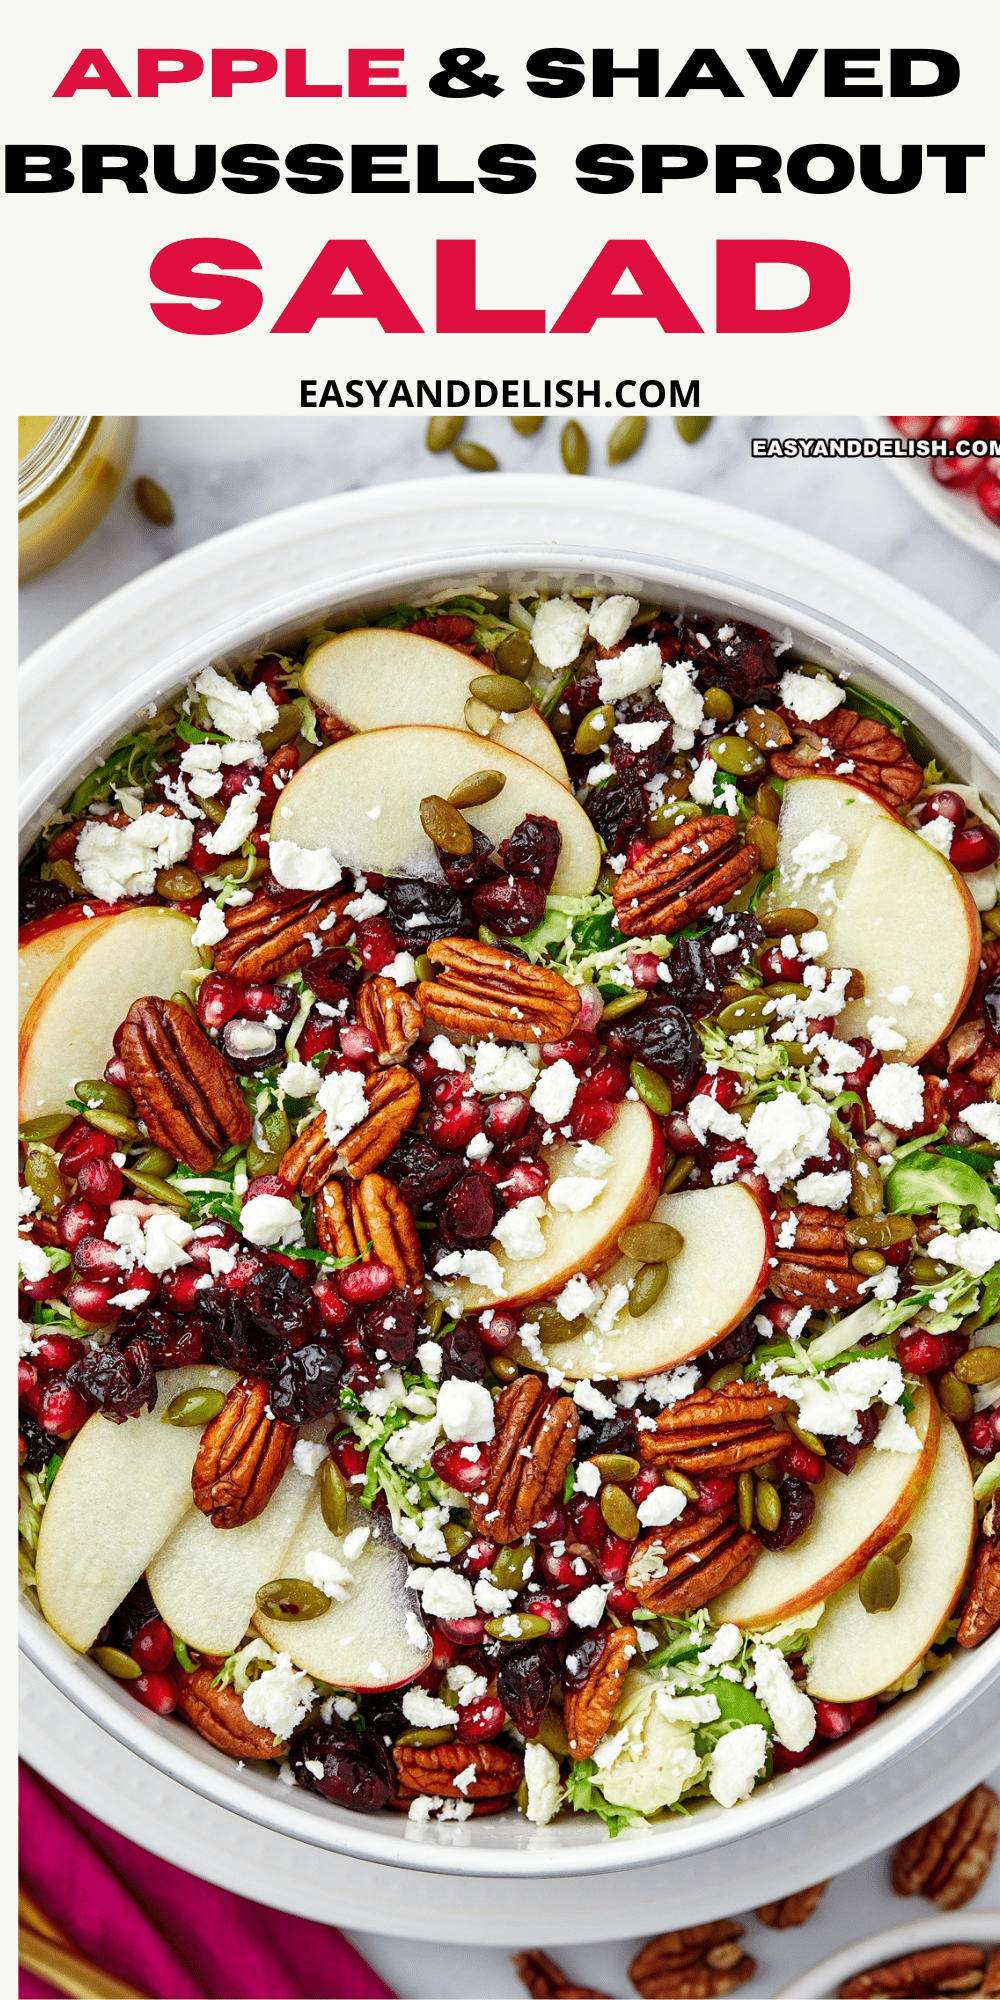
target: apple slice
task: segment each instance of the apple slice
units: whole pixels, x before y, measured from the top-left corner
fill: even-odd
[[[915,1394],[911,1422],[922,1442],[919,1454],[879,1452],[872,1447],[861,1453],[852,1472],[847,1477],[830,1470],[816,1490],[816,1509],[807,1530],[785,1551],[765,1551],[744,1581],[715,1599],[709,1607],[714,1623],[732,1622],[741,1627],[764,1627],[786,1619],[828,1597],[858,1576],[871,1558],[902,1532],[930,1477],[937,1452],[941,1424],[939,1404],[930,1389],[922,1386]]]
[[[623,1379],[646,1376],[670,1369],[710,1348],[744,1317],[764,1290],[773,1243],[771,1225],[750,1189],[740,1182],[661,1197],[652,1212],[654,1220],[669,1224],[684,1236],[684,1248],[671,1265],[668,1284],[648,1313],[632,1320],[623,1306],[610,1333],[597,1336],[593,1331],[547,1349],[552,1362],[572,1378],[596,1376]],[[602,1276],[606,1292],[635,1274],[636,1264],[621,1257]]]
[[[302,689],[319,708],[333,713],[358,732],[410,724],[430,724],[462,730],[470,680],[495,670],[436,639],[404,630],[369,627],[338,634],[313,652],[301,676]],[[565,762],[550,729],[533,706],[505,720],[498,718],[489,740],[532,760],[564,785],[569,785]]]
[[[822,1617],[811,1635],[807,1691],[816,1698],[844,1702],[867,1699],[899,1680],[921,1659],[952,1612],[966,1575],[977,1523],[969,1462],[962,1442],[951,1420],[943,1415],[938,1452],[924,1494],[905,1525],[913,1543],[900,1567],[900,1595],[891,1610],[869,1615],[861,1604],[856,1581],[844,1586],[828,1600]]]
[[[823,918],[828,938],[827,964],[855,968],[865,977],[864,997],[848,1003],[837,1019],[837,1034],[844,1039],[866,1034],[869,1015],[889,1017],[907,1042],[897,1059],[913,1064],[945,1037],[961,1015],[978,973],[981,951],[980,918],[962,877],[946,858],[899,822],[887,819],[872,826],[851,877],[841,890],[841,906]],[[903,987],[909,989],[910,999],[896,1002],[889,996]]]
[[[28,1010],[19,1039],[20,1094],[18,1115],[22,1121],[62,1110],[75,1082],[82,1077],[100,1077],[112,1052],[113,1035],[135,999],[147,994],[167,997],[181,986],[183,976],[198,966],[200,957],[192,945],[193,921],[178,911],[143,905],[88,924],[45,981]]]
[[[505,776],[505,788],[488,804],[464,809],[466,818],[498,845],[528,813],[555,819],[563,837],[552,892],[571,896],[591,892],[602,861],[597,836],[585,813],[564,785],[529,759],[461,730],[413,725],[349,736],[312,757],[281,792],[271,823],[271,839],[290,839],[305,849],[326,847],[355,872],[442,879],[437,852],[422,828],[419,815],[420,799],[432,793],[447,797],[456,785],[487,767]]]
[[[549,1210],[541,1220],[546,1252],[538,1259],[510,1259],[496,1238],[488,1246],[503,1271],[506,1304],[522,1307],[557,1294],[576,1272],[594,1276],[618,1259],[617,1239],[624,1227],[650,1217],[662,1182],[665,1152],[661,1126],[640,1101],[622,1102],[615,1124],[599,1143],[612,1160],[603,1189],[591,1206],[573,1215]],[[541,1149],[553,1181],[559,1177],[578,1175],[575,1145],[561,1142]],[[461,1312],[475,1312],[498,1301],[486,1287],[460,1281]]]
[[[20,928],[18,936],[18,1021],[19,1031],[36,996],[50,975],[80,940],[79,922],[89,921],[94,925],[102,923],[110,912],[110,905],[89,905],[95,913],[89,920],[83,918],[83,905],[72,904]]]
[[[900,824],[891,810],[866,789],[846,779],[821,775],[796,778],[785,783],[780,813],[778,861],[775,877],[762,900],[764,908],[803,907],[816,911],[818,925],[827,928],[827,919],[855,867],[872,827],[883,822]],[[817,876],[804,874],[793,858],[794,852],[811,834],[832,833],[846,844],[846,854]]]
[[[159,1374],[155,1408],[117,1424],[97,1413],[88,1420],[69,1447],[42,1515],[36,1566],[39,1600],[47,1621],[75,1650],[86,1650],[191,1505],[191,1476],[202,1429],[163,1422],[165,1409],[176,1395],[189,1388],[213,1387],[227,1393],[237,1378],[232,1371],[200,1364]]]
[[[307,1557],[317,1551],[341,1561],[351,1570],[353,1580],[345,1601],[332,1603],[329,1611],[309,1621],[275,1620],[256,1612],[252,1624],[266,1641],[315,1678],[338,1687],[371,1691],[405,1685],[422,1673],[432,1654],[429,1638],[416,1645],[406,1633],[407,1613],[414,1612],[422,1629],[418,1599],[406,1586],[407,1558],[378,1515],[366,1513],[351,1501],[346,1534],[363,1525],[371,1531],[359,1555],[345,1557],[342,1537],[334,1537],[324,1522],[317,1486],[277,1569],[276,1576],[302,1578]],[[261,1584],[277,1578],[260,1577]]]
[[[282,1573],[282,1559],[310,1499],[315,1482],[290,1464],[262,1514],[243,1526],[223,1531],[213,1526],[210,1518],[192,1506],[147,1567],[147,1580],[159,1612],[173,1631],[196,1650],[222,1656],[237,1649],[251,1623],[259,1587]]]

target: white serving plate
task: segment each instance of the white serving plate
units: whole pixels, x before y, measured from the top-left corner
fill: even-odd
[[[796,1978],[793,1985],[783,1989],[779,2000],[832,2000],[842,1983],[881,1962],[896,1959],[906,1954],[952,1943],[980,1944],[988,1951],[1000,1944],[1000,1910],[966,1908],[912,1921],[854,1943]]]
[[[897,699],[956,771],[993,794],[1000,792],[1000,743],[926,675],[824,612],[797,604],[767,583],[738,581],[691,562],[665,560],[617,540],[624,520],[645,515],[639,546],[665,540],[655,501],[673,497],[616,486],[612,501],[582,502],[559,481],[500,477],[473,517],[482,541],[469,547],[470,486],[462,480],[380,489],[300,508],[218,538],[139,578],[56,637],[22,667],[23,736],[28,767],[22,791],[22,835],[25,845],[78,777],[94,765],[142,705],[163,698],[208,662],[234,662],[261,644],[293,643],[331,611],[386,605],[419,592],[426,599],[479,582],[498,589],[558,588],[576,584],[741,616],[790,638],[803,653]],[[117,1740],[205,1797],[280,1833],[365,1860],[464,1875],[558,1876],[627,1871],[663,1860],[693,1857],[775,1827],[844,1794],[851,1785],[913,1752],[1000,1676],[1000,1634],[884,1713],[870,1729],[800,1770],[784,1774],[732,1813],[711,1804],[650,1831],[609,1841],[602,1827],[577,1818],[540,1830],[514,1815],[470,1821],[463,1827],[410,1827],[391,1814],[368,1819],[289,1790],[259,1770],[240,1770],[182,1723],[154,1718],[88,1660],[74,1655],[29,1607],[22,1606],[20,1643],[47,1676]],[[957,664],[948,679],[969,689],[978,706],[992,654],[943,619]],[[821,574],[822,546],[794,536]],[[885,579],[891,620],[902,593]],[[774,548],[760,570],[781,567]],[[851,564],[870,587],[874,574]],[[723,527],[731,510],[714,509]]]
[[[1000,528],[991,523],[982,512],[974,493],[946,488],[934,479],[926,459],[894,459],[879,460],[919,505],[953,536],[977,552],[1000,565]],[[887,418],[875,417],[867,421],[868,434],[880,438],[898,438],[899,434]],[[1000,467],[1000,459],[986,461],[995,471]]]

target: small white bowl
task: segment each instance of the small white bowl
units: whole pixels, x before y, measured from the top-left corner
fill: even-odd
[[[934,478],[927,459],[892,458],[881,461],[922,509],[958,540],[1000,565],[1000,528],[986,518],[973,491],[945,487]],[[872,437],[898,439],[899,434],[887,417],[875,417],[868,420],[866,427]],[[1000,469],[1000,459],[984,461],[995,470]]]
[[[857,1974],[910,1953],[949,1943],[968,1943],[982,1946],[988,1951],[1000,1945],[1000,1911],[961,1909],[911,1921],[852,1944],[803,1973],[798,1974],[792,1984],[782,1990],[777,2000],[834,2000],[840,1986]]]

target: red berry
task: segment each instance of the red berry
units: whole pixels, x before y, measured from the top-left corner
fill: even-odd
[[[119,1169],[110,1158],[94,1157],[85,1161],[80,1165],[77,1176],[78,1191],[90,1202],[103,1207],[108,1207],[121,1198],[123,1187],[123,1178]]]
[[[485,1348],[490,1352],[503,1352],[517,1335],[519,1328],[519,1316],[513,1312],[505,1311],[501,1308],[485,1314],[476,1323],[477,1330]]]
[[[970,1448],[979,1457],[989,1461],[995,1456],[1000,1445],[1000,1440],[994,1433],[990,1417],[981,1413],[970,1420],[966,1429],[966,1441]]]
[[[336,1281],[342,1298],[352,1307],[369,1304],[385,1297],[395,1284],[394,1274],[390,1267],[380,1262],[371,1261],[349,1267],[338,1274]]]
[[[367,1029],[357,1024],[346,1024],[340,1028],[339,1042],[342,1054],[351,1061],[362,1063],[371,1059],[377,1054],[377,1045],[374,1035]]]
[[[952,1356],[951,1344],[946,1335],[935,1335],[925,1332],[917,1332],[900,1337],[896,1354],[902,1366],[912,1373],[927,1374],[948,1366]]]
[[[356,942],[364,972],[370,976],[379,974],[396,957],[396,946],[391,927],[385,918],[377,916],[363,920],[356,928]]]
[[[850,1704],[819,1700],[815,1702],[816,1724],[817,1735],[828,1740],[835,1740],[849,1733],[853,1726],[851,1708]]]
[[[622,1583],[615,1583],[607,1595],[607,1608],[620,1617],[630,1617],[640,1603],[638,1597]]]
[[[464,1575],[477,1577],[491,1570],[500,1552],[500,1546],[485,1536],[477,1536],[471,1541],[458,1560],[458,1566]]]
[[[710,1096],[726,1110],[732,1110],[739,1098],[741,1089],[741,1079],[734,1071],[724,1070],[713,1076],[705,1076],[700,1079],[691,1096],[696,1097],[702,1095]]]
[[[338,1332],[352,1323],[352,1313],[330,1279],[320,1279],[312,1288],[325,1327]]]
[[[596,1547],[603,1538],[605,1526],[599,1503],[596,1497],[577,1492],[569,1501],[568,1511],[575,1539]]]
[[[530,1615],[548,1619],[551,1637],[558,1638],[564,1636],[568,1628],[568,1611],[564,1602],[556,1596],[544,1594],[533,1596],[527,1601]]]
[[[279,795],[299,765],[299,753],[292,743],[279,747],[266,762],[260,774],[261,797],[263,806],[273,808]]]
[[[800,956],[782,953],[780,946],[774,945],[762,952],[759,961],[760,969],[767,981],[800,981],[805,962]]]
[[[69,1438],[81,1429],[90,1411],[86,1398],[63,1381],[52,1381],[43,1388],[37,1404],[37,1418],[42,1429],[48,1434]]]
[[[251,683],[253,687],[263,685],[276,705],[280,707],[288,704],[291,697],[285,678],[289,670],[289,663],[276,656],[268,655],[263,657],[255,664]]]
[[[574,1070],[581,1071],[594,1061],[601,1051],[595,1035],[578,1031],[560,1040],[544,1044],[541,1048],[542,1063],[549,1066],[560,1060],[567,1061]]]
[[[855,1701],[849,1704],[851,1716],[851,1728],[853,1732],[865,1727],[876,1718],[878,1711],[878,1703],[874,1697]]]
[[[485,1636],[486,1619],[484,1614],[477,1614],[468,1618],[456,1619],[442,1619],[437,1622],[445,1636],[459,1648],[465,1648],[481,1644]]]
[[[276,1249],[272,1249],[267,1252],[267,1261],[273,1265],[279,1265],[291,1271],[296,1277],[305,1282],[311,1279],[313,1274],[313,1266],[309,1260],[302,1258],[298,1258]]]
[[[585,1141],[597,1144],[614,1125],[616,1116],[614,1104],[602,1101],[584,1101],[575,1103],[570,1114],[571,1137],[578,1143]]]
[[[125,1683],[129,1693],[141,1704],[146,1706],[159,1716],[169,1716],[177,1706],[177,1686],[172,1677],[162,1672],[145,1672],[138,1678]]]
[[[18,1400],[31,1403],[32,1408],[37,1400],[38,1380],[38,1369],[25,1357],[21,1357],[18,1362],[17,1382]]]
[[[532,1535],[535,1540],[543,1544],[564,1540],[567,1532],[567,1518],[565,1509],[560,1503],[554,1501],[534,1523],[532,1529]]]
[[[91,1126],[82,1119],[76,1118],[62,1137],[59,1146],[62,1170],[74,1177],[85,1160],[109,1159],[118,1146],[115,1139]]]
[[[102,1324],[115,1320],[120,1310],[110,1304],[111,1298],[121,1290],[127,1281],[120,1271],[116,1279],[78,1278],[70,1284],[65,1295],[68,1307],[82,1319],[92,1324]]]
[[[128,1075],[123,1062],[120,1056],[114,1055],[105,1066],[104,1079],[119,1088],[128,1091]]]
[[[84,1237],[101,1233],[105,1220],[97,1206],[79,1197],[70,1199],[62,1205],[55,1220],[60,1242],[68,1249],[73,1250]]]
[[[1000,855],[1000,836],[984,825],[967,826],[956,834],[952,842],[949,857],[955,867],[963,872],[975,872],[993,865]]]
[[[359,1477],[363,1479],[366,1473],[368,1455],[367,1450],[360,1446],[351,1432],[345,1432],[338,1437],[330,1448],[330,1454],[347,1482]]]
[[[19,1282],[19,1294],[26,1300],[34,1302],[43,1302],[59,1297],[65,1292],[70,1279],[69,1269],[57,1272],[50,1269],[45,1277],[32,1281],[22,1277]],[[30,1311],[23,1316],[30,1319]]]
[[[178,1314],[185,1314],[195,1310],[199,1303],[201,1295],[196,1287],[204,1274],[191,1266],[164,1271],[160,1279],[160,1293],[163,1304],[171,1311]]]
[[[506,1711],[498,1697],[488,1693],[458,1709],[459,1720],[456,1733],[459,1741],[469,1744],[491,1740],[497,1736],[506,1722]]]
[[[276,1016],[283,1026],[291,1021],[297,1009],[297,996],[290,987],[255,983],[250,983],[243,990],[241,1012],[250,1019],[265,1020],[268,1015]]]
[[[313,1013],[309,1017],[298,1040],[296,1051],[297,1059],[303,1063],[311,1062],[319,1055],[327,1056],[338,1048],[340,1033],[340,1022]]]
[[[629,868],[634,867],[644,854],[648,852],[654,844],[649,837],[644,834],[639,834],[632,840],[627,850],[627,864]]]
[[[203,982],[199,989],[197,1004],[198,1019],[204,1029],[221,1028],[230,1020],[244,1012],[244,987],[233,980],[213,972]]]
[[[697,1507],[699,1514],[709,1514],[731,1505],[735,1498],[736,1488],[735,1478],[728,1474],[700,1476],[695,1482],[698,1488]]]
[[[785,1470],[812,1484],[818,1483],[824,1478],[825,1468],[823,1459],[796,1440],[784,1454],[783,1465]]]
[[[995,525],[1000,526],[1000,476],[994,470],[988,470],[983,475],[976,489],[976,496],[980,507],[988,519]]]
[[[779,1742],[774,1742],[772,1746],[772,1764],[775,1772],[782,1772],[799,1768],[811,1759],[817,1747],[816,1738],[803,1752],[792,1752]]]
[[[693,1156],[698,1150],[698,1141],[687,1119],[679,1112],[673,1112],[666,1120],[664,1129],[667,1144],[678,1155]]]
[[[256,768],[248,763],[227,766],[223,773],[221,786],[218,795],[220,803],[227,806],[238,796],[244,792],[257,775]]]
[[[945,787],[934,792],[920,811],[919,820],[921,824],[927,824],[936,818],[945,818],[958,830],[966,824],[967,810],[964,800],[957,793]]]
[[[81,1238],[73,1249],[73,1262],[75,1269],[82,1273],[97,1277],[117,1280],[119,1288],[124,1287],[126,1280],[118,1246],[105,1240],[99,1236],[90,1235]]]
[[[549,1169],[545,1162],[539,1159],[517,1160],[510,1168],[498,1172],[496,1184],[506,1203],[513,1206],[530,1197],[544,1194],[551,1178]]]
[[[599,1551],[599,1574],[605,1582],[620,1583],[624,1578],[632,1553],[632,1544],[608,1530]]]
[[[426,1673],[435,1676],[435,1688],[437,1684],[437,1677],[451,1665],[455,1664],[458,1657],[458,1647],[441,1629],[440,1623],[436,1621],[430,1628],[430,1636],[432,1643],[432,1658]]]
[[[434,1451],[431,1457],[431,1463],[434,1470],[447,1484],[464,1493],[473,1493],[481,1489],[488,1474],[490,1461],[488,1453],[482,1449],[455,1442],[441,1447]],[[473,1458],[465,1456],[469,1452],[474,1452]]]
[[[148,1673],[163,1674],[172,1663],[174,1656],[173,1636],[167,1624],[157,1616],[146,1623],[136,1635],[130,1648],[133,1659]]]
[[[623,1101],[630,1086],[629,1070],[625,1063],[613,1056],[606,1056],[582,1079],[577,1098],[590,1103],[596,1101],[615,1103]]]
[[[444,1151],[464,1151],[472,1138],[482,1131],[484,1120],[483,1107],[474,1095],[442,1091],[440,1083],[431,1086],[435,1095],[429,1111],[425,1129],[425,1136],[429,1143]],[[449,1079],[443,1081],[460,1083],[462,1079]]]

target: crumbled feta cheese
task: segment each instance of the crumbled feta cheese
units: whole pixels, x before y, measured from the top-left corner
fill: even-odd
[[[531,644],[539,663],[550,671],[558,671],[572,664],[578,656],[588,633],[589,611],[567,594],[541,604],[535,614],[531,629]]]
[[[873,1014],[868,1017],[867,1026],[867,1033],[874,1049],[883,1053],[898,1053],[906,1048],[906,1036],[900,1033],[894,1026],[895,1017]]]
[[[686,1506],[686,1496],[674,1486],[665,1484],[651,1492],[638,1506],[637,1513],[640,1524],[644,1527],[651,1528],[667,1525],[678,1518]]]
[[[240,1231],[246,1239],[262,1247],[284,1247],[304,1243],[304,1236],[301,1217],[293,1202],[287,1198],[266,1193],[253,1197],[243,1205],[240,1215]]]
[[[1000,1146],[1000,1103],[990,1101],[965,1106],[960,1113],[961,1119],[973,1131],[991,1143]]]
[[[387,908],[386,900],[372,891],[366,889],[358,896],[349,901],[345,906],[345,914],[360,923],[380,914]]]
[[[435,1273],[440,1277],[461,1276],[492,1293],[497,1298],[506,1297],[502,1269],[497,1259],[492,1253],[480,1250],[468,1249],[450,1252],[435,1264]]]
[[[273,1666],[262,1672],[259,1678],[249,1683],[242,1697],[243,1710],[250,1722],[268,1731],[283,1742],[310,1709],[315,1692],[314,1684],[307,1673],[294,1669],[289,1654],[278,1653]]]
[[[404,1632],[408,1645],[413,1648],[423,1651],[427,1643],[427,1633],[418,1616],[412,1609],[408,1609],[405,1614],[404,1625]]]
[[[412,954],[404,951],[396,954],[392,961],[382,968],[381,976],[387,978],[396,985],[402,987],[415,983],[417,978],[415,961]]]
[[[595,1388],[589,1379],[585,1378],[576,1382],[573,1391],[573,1399],[577,1406],[600,1418],[610,1418],[616,1416],[615,1406],[608,1398]]]
[[[317,1095],[317,1106],[325,1115],[326,1136],[331,1145],[339,1146],[348,1133],[357,1127],[368,1115],[368,1102],[365,1092],[365,1078],[361,1072],[353,1070],[331,1071],[323,1080]]]
[[[326,1445],[301,1437],[296,1443],[293,1450],[293,1463],[296,1469],[306,1477],[313,1477],[327,1458]]]
[[[575,1099],[578,1087],[578,1078],[571,1065],[565,1059],[561,1058],[541,1072],[531,1096],[531,1107],[550,1125],[558,1125],[567,1117]]]
[[[462,1050],[454,1045],[445,1034],[439,1033],[430,1042],[428,1052],[441,1070],[458,1073],[465,1072],[466,1060]]]
[[[689,796],[695,803],[708,809],[713,805],[715,797],[715,784],[718,768],[711,757],[705,757],[699,765],[689,790]]]
[[[556,1212],[576,1214],[592,1206],[602,1195],[606,1183],[587,1175],[579,1176],[563,1175],[552,1181],[547,1191],[547,1203]]]
[[[143,1228],[142,1264],[152,1273],[158,1274],[190,1261],[185,1248],[194,1232],[191,1225],[178,1215],[165,1211],[156,1210],[146,1221]],[[109,1235],[115,1217],[107,1226],[105,1234]]]
[[[814,1103],[803,1103],[792,1091],[782,1091],[773,1099],[763,1101],[756,1106],[745,1130],[746,1141],[755,1155],[759,1170],[765,1175],[772,1190],[776,1190],[798,1174],[806,1160],[813,1157],[824,1158],[828,1155],[830,1120],[827,1111]],[[686,1111],[690,1118],[690,1103]]]
[[[912,989],[903,983],[889,991],[887,998],[891,1005],[906,1006],[912,998]]]
[[[574,1156],[574,1166],[579,1173],[601,1177],[606,1176],[612,1166],[612,1159],[605,1149],[588,1141],[583,1141],[577,1146]]]
[[[88,820],[78,838],[74,860],[85,889],[100,900],[113,901],[153,894],[157,872],[183,861],[191,848],[193,833],[187,820],[157,810],[146,812],[120,829],[96,818]]]
[[[616,725],[613,733],[625,743],[627,748],[634,752],[641,752],[653,746],[661,737],[669,725],[665,718],[659,721],[649,720]]]
[[[527,1796],[525,1815],[529,1822],[539,1826],[547,1825],[559,1810],[563,1794],[558,1761],[544,1745],[537,1741],[528,1741],[524,1748],[523,1759]]]
[[[429,1463],[431,1453],[440,1435],[440,1421],[436,1415],[427,1420],[411,1422],[390,1436],[386,1445],[387,1456],[396,1464],[408,1470],[415,1470]]]
[[[308,849],[289,839],[272,837],[268,849],[269,868],[275,879],[285,887],[312,892],[318,892],[334,886],[341,878],[342,871],[340,865],[329,848],[320,847]]]
[[[480,1132],[473,1135],[465,1150],[465,1157],[471,1162],[477,1162],[489,1157],[493,1150],[492,1142],[486,1137],[485,1133]]]
[[[589,1497],[595,1496],[601,1488],[602,1482],[600,1471],[592,1461],[587,1460],[578,1465],[575,1470],[574,1490],[583,1493]]]
[[[446,1435],[451,1439],[471,1443],[487,1442],[494,1436],[493,1402],[489,1392],[482,1384],[453,1377],[445,1381],[438,1392],[437,1415]]]
[[[321,1073],[311,1064],[292,1062],[277,1076],[276,1083],[279,1094],[297,1098],[304,1098],[316,1094],[320,1088],[322,1081]]]
[[[230,801],[222,823],[210,833],[202,836],[202,844],[208,852],[222,856],[231,855],[244,845],[255,828],[262,793],[256,781],[250,783]]]
[[[845,690],[823,675],[815,677],[807,676],[793,670],[783,674],[780,684],[782,703],[802,721],[809,723],[821,721],[845,701]]]
[[[474,1585],[474,1595],[477,1608],[491,1617],[502,1616],[510,1611],[516,1592],[498,1588],[488,1576],[479,1576]]]
[[[868,1102],[876,1118],[899,1130],[908,1130],[923,1119],[924,1079],[916,1068],[902,1063],[885,1064],[871,1080],[867,1088]]]
[[[410,1572],[411,1585],[419,1593],[425,1615],[447,1618],[465,1618],[475,1616],[476,1608],[472,1586],[467,1578],[447,1569]]]
[[[564,1319],[570,1321],[587,1312],[600,1301],[601,1294],[599,1288],[592,1286],[583,1274],[578,1273],[572,1277],[554,1301],[556,1308]]]
[[[609,649],[618,644],[627,632],[639,608],[639,600],[629,595],[615,594],[600,602],[591,604],[588,628],[590,637],[601,647]]]
[[[275,726],[280,711],[263,683],[250,690],[240,688],[211,667],[206,667],[197,677],[189,694],[202,697],[213,727],[225,736],[236,739],[255,739]]]
[[[569,1603],[567,1608],[570,1621],[582,1628],[590,1628],[599,1624],[603,1616],[609,1586],[595,1584],[588,1587]]]
[[[933,1238],[926,1247],[925,1255],[964,1270],[974,1277],[982,1277],[1000,1261],[1000,1232],[988,1227],[978,1227],[955,1236],[943,1233]]]
[[[743,1139],[745,1130],[743,1123],[735,1112],[728,1111],[709,1093],[699,1093],[690,1099],[685,1109],[685,1116],[698,1143],[703,1146],[708,1135],[712,1134],[728,1140]]]
[[[953,822],[942,816],[934,816],[924,824],[919,824],[913,829],[922,840],[936,851],[947,857],[950,852],[956,828]]]
[[[50,1264],[44,1248],[25,1237],[18,1237],[18,1257],[20,1272],[28,1284],[37,1284],[49,1276]]]
[[[674,724],[673,746],[675,750],[691,749],[704,717],[704,702],[686,666],[680,662],[664,667],[656,697],[666,708]]]
[[[815,1434],[847,1437],[849,1441],[859,1442],[861,1434],[857,1414],[879,1400],[889,1405],[898,1403],[905,1387],[901,1364],[889,1357],[873,1357],[854,1361],[828,1375],[793,1376],[776,1373],[769,1380],[774,1393],[785,1395],[797,1406],[800,1424]],[[915,1440],[916,1434],[909,1430],[909,1436]]]
[[[509,1091],[522,1091],[529,1088],[535,1082],[538,1072],[523,1050],[516,1046],[484,1041],[477,1044],[471,1080],[473,1087],[480,1094],[491,1095]]]
[[[227,927],[224,913],[213,900],[208,900],[201,909],[196,926],[191,938],[192,945],[196,948],[211,948],[223,940],[227,934]]]
[[[699,1669],[727,1664],[736,1658],[742,1647],[744,1635],[738,1627],[731,1623],[724,1623],[717,1631],[709,1647],[700,1653],[698,1657]]]
[[[344,1538],[342,1546],[344,1554],[348,1561],[356,1560],[369,1538],[371,1531],[368,1525],[362,1524],[349,1532]]]
[[[455,1727],[458,1721],[458,1712],[423,1689],[411,1687],[403,1693],[401,1705],[404,1717],[412,1727],[435,1729],[443,1727],[450,1728]]]
[[[771,1717],[778,1739],[786,1749],[796,1753],[807,1748],[815,1733],[816,1717],[812,1701],[796,1684],[787,1661],[777,1649],[761,1642],[753,1647],[753,1675],[755,1690]]]
[[[828,1174],[812,1173],[796,1183],[796,1194],[799,1201],[810,1205],[824,1207],[833,1210],[839,1210],[844,1206],[851,1192],[852,1176],[848,1170]]]
[[[530,1260],[544,1255],[545,1243],[540,1220],[545,1212],[545,1200],[540,1196],[530,1196],[510,1208],[500,1219],[493,1232],[509,1258],[514,1261]]]
[[[792,884],[794,888],[801,887],[805,879],[815,879],[848,855],[848,843],[829,828],[817,828],[801,840],[792,851],[790,859],[794,872]]]
[[[327,1596],[336,1601],[346,1601],[353,1578],[351,1570],[335,1557],[321,1550],[308,1551],[303,1560],[303,1574],[307,1580]]]
[[[23,1219],[33,1214],[39,1205],[39,1196],[30,1186],[23,1186],[18,1188],[18,1209],[19,1217]]]
[[[720,1738],[712,1751],[709,1772],[709,1792],[721,1807],[730,1808],[749,1797],[753,1791],[756,1778],[765,1768],[769,1748],[767,1732],[761,1724],[750,1724],[728,1732]]]
[[[633,644],[611,659],[598,661],[597,670],[600,676],[599,694],[601,703],[611,703],[631,694],[645,690],[660,680],[663,669],[662,655],[658,643],[652,642]]]

